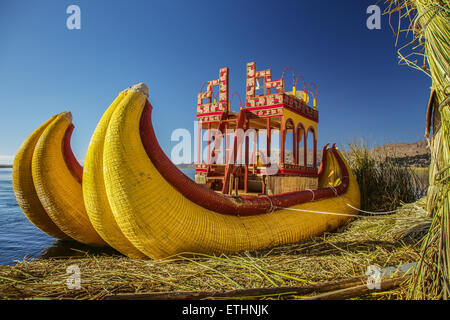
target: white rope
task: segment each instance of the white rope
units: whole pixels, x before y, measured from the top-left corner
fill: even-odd
[[[395,210],[380,212],[374,212],[362,210],[357,208],[346,202],[340,197],[339,196],[336,190],[333,186],[329,186],[333,191],[338,199],[351,208],[360,212],[373,215],[386,215],[395,213],[399,211],[399,209]]]
[[[315,196],[314,191],[310,189],[306,189],[306,191],[310,191],[312,194],[312,200],[310,201],[314,201],[315,200]]]
[[[321,214],[332,215],[341,216],[345,216],[357,218],[367,218],[376,219],[389,220],[393,219],[400,220],[431,220],[428,218],[421,218],[403,217],[399,217],[371,216],[365,216],[354,214],[339,213],[333,212],[316,211],[312,210],[301,209],[291,208],[287,208],[275,206],[274,208],[282,210],[286,210],[304,212],[314,213]]]
[[[355,210],[366,213],[373,214],[370,216],[364,216],[356,214],[351,214],[332,212],[319,211],[303,209],[292,208],[288,207],[288,208],[284,207],[274,206],[272,201],[269,196],[265,196],[269,199],[271,206],[268,212],[269,214],[274,212],[275,209],[302,212],[315,213],[320,214],[340,216],[344,216],[358,218],[365,218],[374,219],[389,220],[393,219],[398,220],[408,220],[425,221],[432,220],[429,218],[399,217],[394,217],[390,216],[388,217],[379,215],[385,215],[391,213],[398,212],[399,210],[390,211],[382,212],[372,212],[361,210],[347,203],[338,196],[337,190],[333,186],[329,186],[340,200],[345,204]]]
[[[265,195],[268,199],[270,202],[271,207],[270,208],[268,212],[266,213],[270,214],[274,212],[275,210],[275,206],[274,208],[273,203],[271,199],[268,195]]]

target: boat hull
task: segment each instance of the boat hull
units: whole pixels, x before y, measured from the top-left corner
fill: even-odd
[[[181,188],[168,180],[167,176],[182,177],[184,174],[166,162],[167,158],[160,150],[150,121],[145,121],[145,114],[151,113],[152,107],[147,100],[145,103],[134,103],[118,106],[111,118],[104,143],[104,181],[109,203],[117,223],[123,233],[133,245],[150,258],[158,259],[181,253],[192,252],[210,254],[231,253],[247,250],[256,250],[304,240],[335,229],[351,218],[341,215],[322,214],[310,211],[334,212],[340,214],[358,214],[356,210],[346,204],[358,208],[360,204],[359,189],[355,178],[337,149],[327,149],[326,154],[326,164],[321,175],[321,188],[313,191],[292,192],[275,196],[249,197],[230,197],[219,195],[215,198],[207,197],[209,191],[190,180],[182,179],[187,188]],[[164,160],[155,165],[155,157]],[[187,193],[183,190],[190,189],[196,192]],[[194,201],[200,197],[204,201]],[[142,125],[143,118],[146,126]]]

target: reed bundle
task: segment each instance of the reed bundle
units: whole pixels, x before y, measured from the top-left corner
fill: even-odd
[[[429,173],[429,182],[427,211],[433,219],[429,232],[422,242],[420,262],[417,266],[411,285],[410,298],[419,299],[449,299],[450,295],[450,232],[449,228],[450,208],[450,74],[450,0],[386,0],[386,12],[389,16],[391,22],[394,15],[398,13],[398,22],[396,30],[398,42],[400,33],[406,33],[408,42],[400,47],[398,51],[401,64],[405,64],[426,73],[432,80],[432,84],[427,116],[426,136],[429,140],[431,151],[431,163]],[[432,135],[430,136],[430,127],[432,127]]]

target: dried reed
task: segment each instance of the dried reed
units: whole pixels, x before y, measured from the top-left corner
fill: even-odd
[[[398,13],[398,21],[397,28],[393,28],[397,34],[397,44],[400,33],[406,33],[408,41],[398,49],[400,62],[426,73],[432,80],[431,92],[427,115],[426,137],[429,138],[431,125],[434,131],[430,141],[431,155],[431,163],[429,173],[429,182],[427,211],[433,216],[433,221],[426,237],[422,243],[420,262],[417,266],[411,285],[409,298],[420,299],[449,299],[450,293],[450,236],[449,232],[450,206],[450,72],[450,0],[386,0],[386,12],[391,20],[394,14]]]
[[[396,218],[426,219],[425,198],[416,203],[405,205],[401,210],[386,220],[359,219],[350,223],[337,232],[321,236],[305,242],[275,247],[267,250],[255,252],[244,252],[233,255],[210,256],[190,253],[161,260],[151,260],[131,259],[123,256],[111,254],[96,254],[78,251],[81,256],[76,257],[46,258],[22,261],[12,266],[0,266],[0,299],[100,299],[106,295],[117,293],[141,293],[148,292],[235,289],[302,285],[349,278],[364,275],[369,265],[377,265],[381,267],[393,266],[417,261],[419,257],[416,244],[418,239],[408,239],[405,235],[411,227],[411,221]],[[81,273],[81,290],[71,290],[66,287],[67,267],[74,264],[79,266]],[[362,297],[368,299],[399,299],[405,296],[405,290],[400,288],[384,293],[370,294]],[[285,294],[274,296],[251,297],[262,299],[292,299],[303,298],[294,295]]]

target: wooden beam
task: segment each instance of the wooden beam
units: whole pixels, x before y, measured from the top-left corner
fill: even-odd
[[[211,163],[211,123],[208,123],[208,151],[207,164],[210,165]]]
[[[107,295],[102,299],[111,300],[194,300],[218,297],[253,297],[271,295],[302,295],[332,291],[361,285],[367,280],[367,276],[360,277],[355,277],[342,280],[338,280],[300,286],[263,288],[255,288],[231,290],[197,291],[156,292],[142,293],[128,293]]]
[[[268,159],[267,160],[267,165],[269,162],[271,151],[271,132],[270,121],[270,117],[267,118],[266,131],[267,136],[266,147],[266,154]]]
[[[357,297],[375,292],[390,290],[400,286],[407,278],[407,276],[391,278],[381,280],[380,289],[369,289],[366,284],[367,276],[361,276],[340,280],[330,281],[319,283],[300,286],[284,287],[256,288],[229,290],[197,291],[183,291],[161,292],[137,293],[127,293],[106,295],[103,299],[108,300],[195,300],[220,297],[223,298],[244,298],[246,297],[255,299],[270,296],[293,295],[305,295],[317,293],[323,293],[319,295],[303,298],[307,300],[346,299]]]
[[[202,136],[201,138],[202,132],[202,123],[200,122],[198,122],[198,126],[197,149],[197,163],[201,163],[201,158],[202,140]]]
[[[280,116],[280,137],[281,141],[280,156],[280,160],[279,162],[281,166],[284,165],[285,147],[285,134],[284,129],[283,116]]]
[[[405,277],[395,277],[397,278],[388,279],[381,281],[379,289],[371,289],[365,284],[337,290],[306,298],[304,300],[342,300],[359,297],[365,295],[375,292],[379,292],[391,290],[398,287],[405,281]]]

